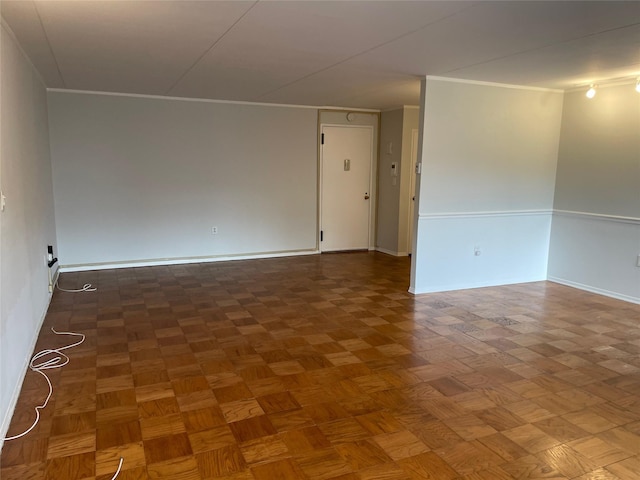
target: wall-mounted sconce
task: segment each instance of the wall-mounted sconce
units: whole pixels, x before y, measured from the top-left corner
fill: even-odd
[[[592,84],[585,94],[587,98],[591,99],[595,97],[596,93],[596,85]]]
[[[636,82],[635,88],[636,92],[639,92],[640,94],[640,77],[639,77]]]

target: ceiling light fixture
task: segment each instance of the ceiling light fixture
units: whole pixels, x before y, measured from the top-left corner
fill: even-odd
[[[596,94],[596,85],[592,84],[586,93],[586,97],[590,99],[594,98]]]

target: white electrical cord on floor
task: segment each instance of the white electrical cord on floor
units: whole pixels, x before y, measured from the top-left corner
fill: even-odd
[[[119,465],[117,470],[111,480],[115,480],[117,476],[118,476],[121,470],[123,463],[123,457],[120,457]]]
[[[21,437],[27,434],[35,428],[40,418],[40,411],[46,407],[53,393],[53,388],[49,377],[46,375],[45,370],[59,368],[69,363],[69,357],[61,351],[80,345],[85,339],[85,334],[70,332],[59,332],[52,328],[50,329],[57,335],[68,335],[82,337],[79,341],[60,348],[43,350],[35,354],[32,358],[29,364],[29,368],[33,371],[38,373],[44,377],[49,387],[49,392],[44,402],[40,405],[35,407],[36,417],[32,425],[25,431],[21,434],[9,437],[5,437],[5,440],[13,440]],[[37,363],[40,359],[50,355],[55,355],[48,360]]]
[[[58,286],[59,276],[55,284],[56,288],[57,288],[62,291],[71,293],[88,292],[92,292],[97,290],[97,288],[92,286],[92,284],[88,283],[83,286],[82,288],[78,289],[64,289]]]
[[[55,349],[45,349],[35,354],[28,365],[31,370],[40,374],[45,378],[49,388],[48,394],[44,402],[40,405],[35,407],[36,417],[32,425],[26,430],[20,434],[9,437],[5,437],[5,441],[13,440],[24,436],[33,430],[39,421],[40,417],[40,411],[46,407],[53,393],[53,388],[50,380],[44,371],[49,369],[60,368],[69,363],[69,357],[61,351],[75,347],[83,343],[86,338],[84,334],[72,332],[58,332],[52,326],[51,330],[57,335],[68,335],[82,337],[77,342]],[[115,480],[120,473],[122,468],[124,459],[120,457],[119,463],[118,467],[111,480]],[[49,355],[56,355],[48,360],[36,363],[39,360]],[[92,290],[81,290],[84,291],[94,291]]]

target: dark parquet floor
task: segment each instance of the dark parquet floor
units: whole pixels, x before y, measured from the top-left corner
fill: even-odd
[[[49,327],[85,333],[86,342],[68,351],[70,364],[50,372],[55,392],[36,429],[20,439],[5,442],[1,456],[1,480],[110,480],[121,456],[124,460],[118,480],[155,479],[193,480],[219,478],[238,480],[316,479],[325,480],[465,479],[470,480],[534,479],[629,480],[640,477],[640,306],[545,282],[416,296],[408,294],[409,261],[376,253],[353,253],[287,258],[113,270],[63,274],[60,286],[74,289],[89,281],[99,288],[92,293],[55,293],[35,351],[65,344],[69,340],[52,334]],[[19,433],[33,422],[35,405],[42,401],[48,388],[40,375],[28,372],[8,434]]]

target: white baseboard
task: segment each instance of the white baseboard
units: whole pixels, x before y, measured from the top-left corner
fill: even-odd
[[[51,293],[50,295],[44,311],[31,339],[30,344],[29,355],[26,359],[21,368],[20,381],[16,384],[7,409],[0,425],[0,454],[4,443],[5,439],[20,395],[25,376],[29,367],[38,338],[48,311],[48,310],[52,297]],[[43,389],[43,398],[46,396]]]
[[[319,250],[315,249],[313,250],[302,250],[271,252],[265,252],[245,254],[237,254],[213,256],[173,258],[153,259],[138,260],[118,262],[109,262],[89,264],[61,265],[59,269],[60,273],[124,268],[188,264],[197,263],[206,263],[239,260],[243,260],[297,256],[321,254]]]
[[[398,252],[382,248],[383,247],[376,247],[375,250],[376,251],[386,254],[399,257],[408,256],[408,252]]]
[[[589,285],[585,285],[580,283],[551,276],[549,276],[548,281],[568,286],[582,290],[592,293],[598,294],[612,298],[636,304],[640,304],[640,298],[622,294],[595,287]]]

